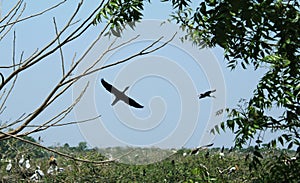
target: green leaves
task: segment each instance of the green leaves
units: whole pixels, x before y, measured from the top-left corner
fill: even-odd
[[[299,53],[299,39],[300,21],[299,4],[294,1],[289,1],[290,3],[279,1],[264,1],[260,3],[253,1],[247,1],[240,3],[230,0],[205,0],[194,10],[193,14],[186,14],[182,12],[183,9],[179,9],[173,16],[174,19],[188,29],[188,35],[198,35],[198,38],[192,37],[196,44],[199,43],[199,39],[205,41],[206,45],[211,46],[220,45],[225,51],[225,58],[229,61],[228,66],[233,70],[240,61],[242,67],[246,69],[248,64],[252,64],[257,68],[264,62],[266,57],[275,52],[281,55],[287,53],[287,47],[289,47],[290,51]]]
[[[172,4],[173,8],[176,9],[182,10],[183,9],[188,6],[191,1],[192,0],[171,0]],[[169,0],[161,0],[161,2],[166,2],[171,1]]]
[[[98,13],[93,21],[95,25],[106,20],[110,25],[110,30],[109,35],[111,34],[115,36],[120,37],[121,36],[122,28],[124,28],[128,23],[131,28],[134,28],[134,22],[141,20],[143,15],[142,11],[144,8],[144,1],[142,0],[132,0],[134,1],[126,0],[110,0],[112,1],[108,1]]]

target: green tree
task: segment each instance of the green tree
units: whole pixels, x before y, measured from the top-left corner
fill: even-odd
[[[78,146],[78,150],[81,151],[83,151],[87,149],[87,142],[79,142]]]
[[[227,109],[228,115],[227,120],[220,125],[225,131],[226,127],[235,133],[235,146],[242,147],[251,140],[255,140],[256,145],[253,151],[256,159],[261,156],[259,149],[264,146],[271,147],[275,147],[278,143],[289,148],[298,147],[299,152],[300,139],[299,132],[300,122],[299,123],[300,106],[300,64],[299,60],[300,30],[300,10],[299,2],[294,0],[286,1],[258,0],[235,1],[233,0],[204,0],[198,6],[193,7],[190,0],[160,0],[163,2],[171,2],[174,11],[171,15],[171,19],[184,28],[187,32],[185,39],[191,40],[200,47],[206,46],[211,47],[219,46],[224,49],[224,56],[228,63],[229,69],[235,69],[239,64],[245,69],[249,69],[251,65],[256,69],[263,67],[269,68],[257,85],[252,98],[239,104],[237,108],[233,109]],[[131,3],[127,0],[113,0],[108,2],[95,18],[95,23],[106,19],[111,21],[111,34],[120,35],[122,26],[132,21],[138,21],[142,19],[142,12],[145,1],[140,0],[136,0]],[[261,134],[269,129],[272,132],[282,131],[281,135],[267,142],[263,138]],[[278,107],[281,112],[276,114],[271,112]]]
[[[263,143],[268,147],[275,146],[278,141],[283,145],[288,144],[288,148],[292,148],[294,144],[299,147],[299,140],[300,88],[300,74],[299,49],[300,41],[299,37],[300,33],[300,23],[299,19],[300,15],[298,1],[245,1],[241,3],[229,0],[222,0],[218,1],[206,0],[199,5],[195,11],[188,7],[177,11],[173,16],[176,21],[181,23],[188,31],[188,35],[193,41],[199,45],[204,41],[207,46],[221,46],[225,52],[225,57],[228,62],[228,67],[233,69],[240,63],[245,70],[250,63],[256,69],[263,66],[269,69],[260,80],[252,97],[249,101],[243,101],[245,104],[238,105],[237,109],[228,110],[229,114],[225,125],[220,125],[225,129],[226,125],[236,134],[236,146],[241,147],[251,139],[255,139],[258,147]],[[265,142],[260,134],[268,129],[274,132],[282,130],[283,134],[269,142]],[[281,113],[277,115],[271,114],[273,108],[280,108]]]

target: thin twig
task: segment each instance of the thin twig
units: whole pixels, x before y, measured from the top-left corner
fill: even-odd
[[[0,23],[2,23],[5,19],[9,17],[12,12],[16,9],[18,8],[16,7],[18,7],[22,4],[23,0],[19,0],[15,5],[15,6],[11,8],[7,14],[0,20]]]
[[[52,124],[53,125],[57,124],[59,122],[65,118],[72,110],[74,107],[80,100],[86,91],[87,87],[88,89],[89,83],[87,83],[87,84],[83,90],[73,103],[66,109],[62,111],[62,112],[55,116],[54,117],[43,124],[38,126],[37,128],[31,131],[26,133],[26,135],[36,132],[44,130],[48,128],[49,127],[44,127],[53,121],[54,120],[58,118],[60,118],[57,121]],[[64,93],[64,91],[60,92],[63,93]],[[26,128],[28,126],[27,124]]]
[[[73,37],[77,32],[81,30],[84,25],[93,17],[96,12],[100,9],[104,2],[104,0],[102,0],[102,1],[99,6],[95,9],[85,21],[74,31],[59,45],[55,47],[51,50],[46,53],[45,53],[44,52],[56,42],[58,37],[68,28],[75,16],[78,12],[81,6],[82,1],[79,3],[77,8],[70,19],[66,26],[60,32],[58,36],[57,36],[47,45],[40,51],[33,55],[31,57],[24,61],[24,64],[18,69],[14,72],[10,74],[4,82],[2,86],[0,86],[0,90],[2,89],[4,85],[5,85],[17,74],[36,64],[45,58],[52,54],[56,51],[61,47],[66,44],[72,40],[74,40]],[[86,30],[86,28],[90,26],[90,23],[88,26],[83,29]],[[79,33],[83,33],[82,31]],[[42,55],[41,55],[43,52],[44,54]]]
[[[128,155],[129,154],[135,150],[130,151],[127,153],[117,158],[107,160],[99,161],[95,161],[84,159],[74,157],[68,154],[63,153],[58,151],[44,146],[35,142],[30,141],[22,138],[16,135],[14,135],[0,131],[1,134],[5,136],[9,136],[10,137],[21,141],[26,143],[31,144],[37,147],[39,147],[46,150],[54,153],[72,160],[79,162],[89,163],[96,164],[100,164],[114,162],[119,159],[123,157]]]
[[[68,82],[73,82],[73,80],[76,80],[83,77],[99,71],[110,67],[115,66],[128,61],[136,57],[140,56],[154,52],[163,47],[173,40],[177,33],[177,31],[169,40],[160,46],[151,50],[147,51],[149,49],[159,42],[160,41],[161,41],[163,37],[161,37],[157,40],[145,48],[143,49],[139,52],[124,59],[111,64],[110,64],[100,67],[88,72],[82,74],[70,79],[63,83],[61,84],[64,85],[70,83]]]
[[[15,44],[16,46],[16,33],[14,30],[13,39],[13,49],[12,53],[13,51],[12,56],[12,65],[16,65],[15,62],[15,53],[16,49],[15,51],[16,47]],[[13,67],[14,72],[15,71],[15,67]]]
[[[64,64],[65,66],[64,62],[64,58],[63,54],[62,47],[59,48],[61,60],[62,74],[64,77],[65,75],[65,67]],[[58,35],[58,31],[57,26],[55,19],[55,17],[53,17],[53,21],[55,29],[56,35],[57,37]],[[61,42],[60,44],[60,39],[58,36],[57,40],[57,41],[60,46]]]
[[[36,17],[41,15],[51,10],[56,8],[62,4],[66,2],[66,0],[63,1],[51,7],[40,12],[26,17],[15,21],[14,22],[10,22],[4,25],[0,26],[0,28],[10,25],[15,24],[22,21]]]
[[[8,91],[1,105],[0,106],[0,112],[2,110],[5,104],[13,89],[17,80],[18,76],[19,75],[16,75],[9,90]]]
[[[97,116],[89,119],[78,121],[73,121],[65,123],[59,124],[44,125],[43,127],[58,127],[65,126],[69,125],[78,124],[89,122],[99,118],[100,117],[102,116],[100,115]],[[42,125],[27,125],[28,128],[33,127],[39,127]]]
[[[6,32],[4,33],[3,34],[0,38],[0,41],[10,32],[12,28],[15,24],[14,24],[10,25],[10,26]],[[21,11],[17,17],[16,19],[18,20],[22,15],[25,10],[26,6],[26,5],[25,3]],[[4,27],[0,32],[1,34],[5,29],[6,27]],[[18,10],[17,8],[16,11],[12,18],[14,17]]]

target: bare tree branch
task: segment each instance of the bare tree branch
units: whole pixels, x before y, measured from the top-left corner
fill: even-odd
[[[14,25],[13,23],[12,25],[10,25],[7,31],[0,37],[0,41],[9,33]],[[26,3],[23,7],[23,8],[19,14],[16,19],[18,20],[20,18],[24,11],[26,7]],[[1,34],[5,29],[6,27],[4,27],[0,32]],[[17,8],[15,13],[17,13],[18,9]],[[15,15],[16,14],[12,15],[15,16]]]
[[[48,127],[46,128],[53,127],[58,127],[71,125],[75,124],[79,124],[88,122],[92,121],[101,117],[101,115],[98,115],[98,116],[84,120],[78,121],[73,121],[65,123],[57,124],[53,123],[49,125],[43,125],[43,127]],[[39,127],[42,125],[27,125],[28,128],[33,127]]]
[[[3,101],[0,106],[0,111],[2,111],[4,106],[5,106],[5,104],[13,89],[17,80],[18,76],[19,75],[16,75],[13,81],[11,86],[10,87],[10,88],[7,93]]]
[[[78,28],[71,33],[65,40],[61,42],[61,44],[56,46],[52,49],[49,51],[45,53],[44,52],[54,44],[60,36],[70,25],[77,14],[82,4],[82,0],[78,5],[76,9],[66,25],[53,40],[42,49],[32,56],[26,60],[24,64],[18,69],[9,75],[4,82],[0,88],[0,90],[17,74],[36,64],[55,52],[56,51],[61,47],[64,45],[77,38],[93,24],[89,23],[86,27],[84,27],[87,22],[93,17],[96,12],[100,9],[104,2],[104,0],[100,3],[100,4],[89,16],[82,24],[78,26]],[[76,33],[79,32],[78,34]]]
[[[156,45],[158,43],[164,38],[162,37],[155,41],[151,44],[145,48],[141,50],[141,51],[126,58],[117,62],[100,67],[88,72],[86,72],[80,75],[70,79],[63,83],[61,84],[64,85],[70,83],[68,82],[73,82],[73,80],[75,80],[91,74],[104,69],[126,62],[136,57],[141,56],[154,52],[163,47],[173,40],[177,33],[175,33],[170,39],[160,46],[151,50],[150,50],[149,49]]]
[[[26,20],[39,16],[47,12],[56,8],[66,2],[66,0],[63,1],[51,7],[40,12],[26,17],[15,21],[14,22],[10,22],[4,25],[0,26],[0,28],[5,27],[9,25],[15,24],[23,21]],[[18,1],[18,2],[15,7],[19,6],[19,4],[20,4],[24,1]],[[0,21],[0,23],[5,19],[7,18],[4,18]],[[8,15],[5,17],[7,17],[11,14],[9,12]],[[15,9],[17,8],[12,8],[12,10]]]
[[[88,89],[89,84],[90,83],[88,83],[80,94],[77,98],[69,107],[58,114],[48,121],[43,124],[39,125],[39,127],[29,132],[25,133],[25,135],[29,135],[29,134],[44,130],[48,128],[49,127],[44,127],[56,119],[59,118],[56,122],[52,123],[54,125],[61,121],[62,120],[71,112],[74,107],[80,100],[86,91],[87,87]],[[64,91],[63,91],[60,93],[64,93]],[[28,126],[27,124],[26,128]]]
[[[59,48],[61,60],[62,71],[62,75],[65,76],[65,67],[63,54],[62,47]],[[55,19],[55,17],[53,17],[53,21],[55,29],[56,35],[57,37],[58,35],[58,30],[57,25]],[[61,42],[60,44],[60,38],[58,37],[57,41],[60,46]]]
[[[11,8],[8,12],[0,21],[0,23],[1,23],[8,18],[13,11],[16,11],[14,10],[19,8],[17,7],[20,7],[23,1],[24,0],[19,0],[15,5],[15,6]]]
[[[11,134],[0,131],[1,134],[21,141],[26,143],[31,144],[37,147],[39,147],[48,151],[52,152],[56,154],[78,162],[90,163],[95,164],[100,164],[114,162],[119,159],[126,156],[136,150],[132,150],[127,153],[124,154],[119,157],[112,159],[100,161],[92,161],[90,160],[77,158],[72,156],[68,154],[63,153],[58,151],[44,146],[35,142],[30,141],[22,138],[16,135],[11,135]]]
[[[27,114],[25,113],[23,113],[20,117],[13,122],[10,123],[1,127],[0,126],[0,130],[7,129],[12,126],[17,124],[18,123],[22,122],[24,120],[29,116],[32,114],[25,115]]]

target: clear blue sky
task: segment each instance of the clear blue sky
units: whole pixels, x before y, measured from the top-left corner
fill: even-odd
[[[100,114],[103,125],[116,137],[128,144],[145,146],[162,140],[176,129],[180,123],[174,123],[180,115],[182,104],[178,83],[172,84],[168,78],[164,78],[156,74],[145,75],[147,71],[151,71],[151,64],[145,68],[143,77],[133,79],[134,83],[121,80],[122,72],[130,72],[131,67],[144,68],[133,64],[142,62],[147,63],[153,60],[158,61],[175,62],[174,67],[179,68],[186,74],[179,83],[187,83],[192,80],[194,91],[184,91],[193,95],[190,99],[194,99],[199,109],[185,109],[193,115],[194,110],[199,113],[199,119],[193,123],[187,123],[191,126],[196,125],[184,146],[189,147],[199,146],[199,139],[203,133],[203,126],[216,111],[212,111],[214,100],[226,100],[226,107],[235,107],[240,98],[249,98],[264,70],[253,71],[253,69],[244,70],[239,67],[234,72],[226,68],[226,63],[223,59],[223,54],[220,48],[211,49],[220,70],[206,70],[200,67],[195,60],[202,60],[204,65],[209,65],[209,61],[202,58],[192,58],[190,53],[171,45],[162,50],[156,52],[148,57],[139,58],[125,64],[104,70],[97,74],[92,88],[95,94],[93,107]],[[59,54],[57,53],[20,75],[15,89],[7,105],[7,110],[1,117],[1,121],[13,120],[23,113],[31,113],[45,97],[60,77],[60,65]],[[41,17],[23,22],[14,27],[17,37],[17,59],[20,58],[21,51],[25,51],[24,57],[29,55],[37,48],[44,46],[55,35],[52,17],[55,16],[59,27],[62,27],[77,5],[77,1],[69,1],[54,11],[49,12]],[[85,141],[86,132],[81,133],[77,125],[50,129],[45,132],[34,135],[36,138],[41,135],[46,145],[65,144],[76,145],[81,141]],[[131,86],[127,93],[146,106],[143,110],[134,110],[119,102],[114,109],[110,105],[113,99],[103,88],[99,83],[100,78],[105,78],[108,82],[112,82],[122,91],[127,85]],[[101,31],[102,25],[98,25],[86,32],[82,38],[63,48],[65,59],[69,65],[75,51],[79,56],[95,38],[97,34]],[[155,3],[147,4],[144,11],[145,19],[165,20],[172,10],[169,4]],[[206,99],[199,101],[195,94],[217,87],[210,83],[211,75],[221,73],[224,78],[224,87],[217,88],[216,99]],[[68,104],[72,102],[72,90],[70,90],[45,113],[35,120],[35,123],[40,123],[64,108]],[[129,45],[108,56],[106,62],[111,63],[152,42],[144,40],[137,43]],[[11,64],[12,34],[9,34],[0,44],[1,65],[7,65]],[[43,10],[59,1],[44,1],[40,2],[26,1],[27,6],[24,16]],[[230,146],[233,142],[232,134],[223,134],[213,140],[216,146]],[[78,16],[78,19],[86,17],[92,9],[96,6],[95,2],[86,1]],[[129,110],[140,120],[145,122],[138,125],[134,119],[121,124],[118,115],[127,115]],[[2,16],[12,7],[16,1],[4,1],[2,5]],[[63,122],[67,122],[77,119],[73,112]],[[150,117],[154,114],[161,118],[158,122]],[[134,128],[152,128],[156,130],[135,130]],[[145,28],[145,32],[151,33],[151,28]],[[124,111],[115,116],[115,110]],[[147,126],[147,119],[151,121],[151,125]],[[161,68],[157,68],[154,72],[160,72]],[[87,139],[93,141],[99,141],[99,139]],[[161,110],[153,110],[158,108],[162,106]],[[166,111],[160,114],[164,107]],[[154,29],[152,34],[157,34]],[[152,105],[157,105],[154,109]]]

